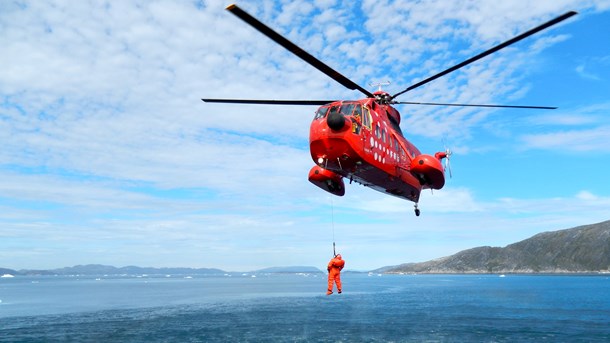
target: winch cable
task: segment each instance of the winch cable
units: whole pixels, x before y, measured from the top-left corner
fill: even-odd
[[[336,257],[335,244],[335,236],[334,217],[334,202],[332,196],[331,199],[331,223],[332,229],[333,247],[333,256]]]

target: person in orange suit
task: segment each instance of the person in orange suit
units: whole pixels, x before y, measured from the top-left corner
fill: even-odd
[[[328,295],[332,294],[333,287],[333,283],[336,283],[337,290],[339,294],[342,293],[342,287],[340,277],[340,273],[344,266],[345,262],[342,258],[340,254],[338,254],[333,258],[331,259],[329,263],[327,268],[328,272],[328,289],[326,294]]]

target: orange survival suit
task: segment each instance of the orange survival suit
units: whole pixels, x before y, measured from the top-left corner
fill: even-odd
[[[328,276],[328,286],[327,295],[332,294],[333,286],[333,282],[336,283],[336,286],[339,294],[342,292],[342,287],[340,277],[340,272],[343,268],[346,262],[342,258],[340,254],[337,254],[334,258],[330,260],[327,269],[329,273]]]

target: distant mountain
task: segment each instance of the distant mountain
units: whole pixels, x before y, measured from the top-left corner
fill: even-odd
[[[72,267],[68,267],[46,270],[23,270],[17,271],[10,269],[0,268],[0,276],[4,274],[21,275],[145,275],[222,275],[228,273],[220,269],[212,268],[161,268],[145,267],[129,266],[117,268],[113,266],[96,264],[90,264],[88,265],[77,265]],[[285,266],[283,267],[272,267],[254,271],[254,273],[323,273],[320,269],[310,266]]]
[[[111,266],[95,264],[88,265],[75,265],[77,266],[48,270],[20,270],[20,274],[33,275],[126,275],[138,275],[147,274],[154,275],[158,274],[163,275],[205,275],[224,274],[225,272],[219,269],[211,268],[160,268],[144,267],[128,266],[119,268]]]
[[[540,233],[528,239],[503,247],[494,247],[486,246],[465,250],[450,256],[420,263],[407,263],[396,266],[380,268],[377,272],[394,273],[562,273],[595,272],[608,271],[610,267],[610,220],[605,222],[557,231]]]
[[[259,273],[322,273],[322,270],[312,266],[287,266],[283,267],[273,267],[257,270],[254,272]]]
[[[20,273],[14,270],[5,268],[0,268],[0,276],[7,274],[14,275],[19,275]]]

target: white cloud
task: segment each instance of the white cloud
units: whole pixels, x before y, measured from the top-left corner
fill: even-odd
[[[527,149],[542,149],[549,150],[558,149],[570,152],[582,152],[607,151],[608,141],[608,137],[610,137],[610,126],[602,126],[597,128],[587,129],[563,131],[548,133],[524,135],[520,138],[524,145],[522,148]]]
[[[587,70],[585,70],[586,66],[583,64],[576,66],[576,72],[582,77],[587,79],[596,80],[600,80],[601,78],[599,76],[592,73]]]

